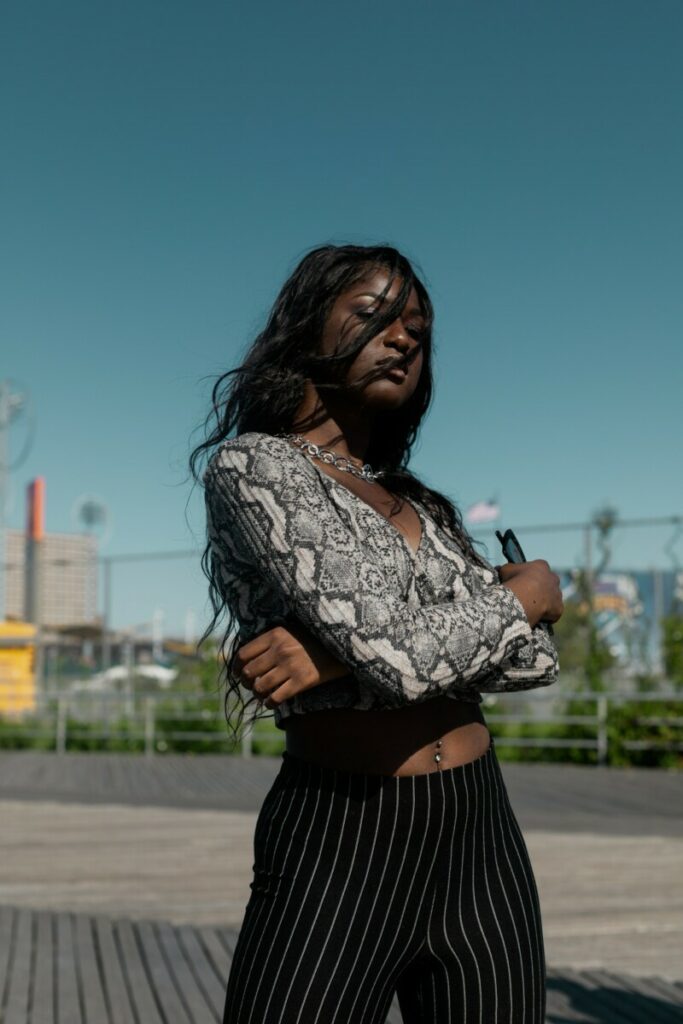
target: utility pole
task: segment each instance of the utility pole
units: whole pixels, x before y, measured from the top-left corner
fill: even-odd
[[[10,381],[6,379],[0,382],[0,621],[4,621],[6,617],[6,586],[5,573],[6,551],[6,523],[7,497],[9,481],[9,430],[12,420],[24,407],[26,403],[25,396],[20,393],[12,391]]]
[[[111,614],[111,558],[106,556],[102,558],[102,563],[104,568],[103,579],[103,605],[102,628],[102,671],[106,672],[111,667],[111,636],[110,632]]]

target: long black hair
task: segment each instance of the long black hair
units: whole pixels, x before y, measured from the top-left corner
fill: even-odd
[[[306,253],[282,287],[263,328],[249,348],[241,365],[220,375],[212,388],[212,406],[204,425],[208,437],[190,453],[190,473],[201,484],[204,465],[197,469],[202,453],[210,455],[228,437],[252,431],[274,434],[292,431],[303,433],[318,423],[313,413],[306,421],[294,419],[303,398],[307,378],[322,395],[326,389],[362,389],[372,380],[385,374],[387,365],[404,362],[406,357],[390,358],[352,385],[346,383],[346,371],[365,344],[396,319],[403,309],[412,288],[416,289],[424,320],[410,358],[421,348],[424,357],[419,381],[410,399],[399,408],[380,413],[364,459],[375,469],[382,469],[382,483],[392,495],[414,497],[426,507],[438,525],[454,538],[468,558],[481,566],[487,564],[474,548],[474,542],[465,528],[458,508],[444,495],[426,486],[407,467],[414,442],[433,395],[432,358],[433,308],[427,290],[406,257],[389,245],[367,246],[325,244]],[[349,344],[341,344],[349,328],[346,323],[334,353],[322,355],[319,349],[325,321],[339,295],[380,268],[386,270],[389,278],[381,297],[386,300],[363,318],[365,325]],[[234,693],[239,711],[235,735],[248,704],[256,702],[254,721],[262,707],[253,695],[245,702],[239,682],[231,673],[231,663],[238,646],[234,612],[226,604],[221,588],[219,571],[208,541],[200,563],[208,581],[213,617],[197,645],[198,649],[213,632],[220,616],[226,612],[229,621],[219,649],[226,675],[225,714],[231,724],[230,699]],[[385,299],[396,277],[402,284],[392,303]]]

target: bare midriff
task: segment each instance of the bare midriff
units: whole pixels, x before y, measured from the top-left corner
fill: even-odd
[[[439,696],[423,702],[389,710],[363,711],[336,709],[291,716],[283,720],[286,733],[286,749],[293,756],[344,771],[397,776],[416,775],[451,768],[472,761],[484,754],[490,746],[490,735],[479,704]]]

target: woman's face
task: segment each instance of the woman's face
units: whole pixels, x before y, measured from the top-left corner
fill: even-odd
[[[425,328],[425,321],[417,293],[413,286],[399,316],[365,344],[347,371],[347,383],[353,383],[370,371],[376,369],[379,361],[395,361],[400,357],[410,356],[403,372],[387,370],[384,375],[366,385],[361,394],[363,404],[379,408],[396,408],[404,404],[414,392],[419,380],[423,363],[423,354],[420,340]],[[380,310],[379,296],[387,286],[390,276],[387,270],[380,268],[373,271],[338,296],[326,320],[321,341],[322,354],[333,354],[338,345],[343,331],[345,346],[357,338],[364,329],[371,313]],[[394,301],[401,288],[402,281],[396,278],[380,305],[385,306]]]

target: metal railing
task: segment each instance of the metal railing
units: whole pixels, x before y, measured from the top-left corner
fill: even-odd
[[[46,690],[36,696],[34,708],[22,711],[0,711],[0,748],[4,737],[20,736],[49,743],[49,749],[62,754],[70,748],[68,743],[86,739],[105,746],[113,740],[138,744],[147,756],[153,756],[179,741],[199,741],[225,748],[229,738],[224,716],[222,694],[181,691],[136,694],[114,690],[92,693]],[[637,716],[631,723],[644,730],[658,729],[683,729],[683,693],[671,690],[640,693],[610,693],[591,691],[562,691],[536,690],[531,700],[527,692],[485,695],[483,705],[486,721],[500,746],[539,748],[575,748],[595,751],[597,764],[607,764],[610,753],[610,707],[631,703],[663,703],[676,705],[665,714]],[[270,718],[243,727],[240,744],[233,750],[246,757],[253,756],[255,743],[276,755],[284,749],[285,732],[273,729]],[[504,735],[506,725],[525,726],[581,726],[593,731],[591,736],[526,736]],[[616,742],[625,750],[654,750],[683,752],[683,732],[680,738],[660,740],[645,736],[638,739],[619,738]],[[553,713],[552,703],[572,704],[586,702],[595,707],[592,714]],[[0,698],[5,709],[12,698],[11,688],[1,685]],[[524,701],[524,711],[511,710],[510,705]],[[177,725],[186,722],[194,725],[187,729]],[[211,719],[214,728],[201,728]],[[504,701],[505,708],[499,712],[494,709]],[[172,719],[173,727],[162,723]]]
[[[200,741],[224,746],[229,738],[223,715],[222,697],[193,690],[136,694],[120,690],[103,690],[88,693],[46,689],[35,695],[35,705],[28,711],[0,711],[0,748],[4,737],[20,736],[50,743],[55,753],[66,753],[70,741],[100,741],[104,747],[113,740],[142,745],[146,755],[151,756],[168,748],[169,743],[180,741]],[[197,723],[199,727],[190,728],[164,727],[160,736],[159,722],[170,718],[175,723]],[[0,697],[6,707],[11,704],[12,690],[0,685]],[[209,720],[224,724],[222,729],[200,727]],[[250,754],[243,739],[242,753]],[[208,702],[216,706],[212,709],[207,707]]]

